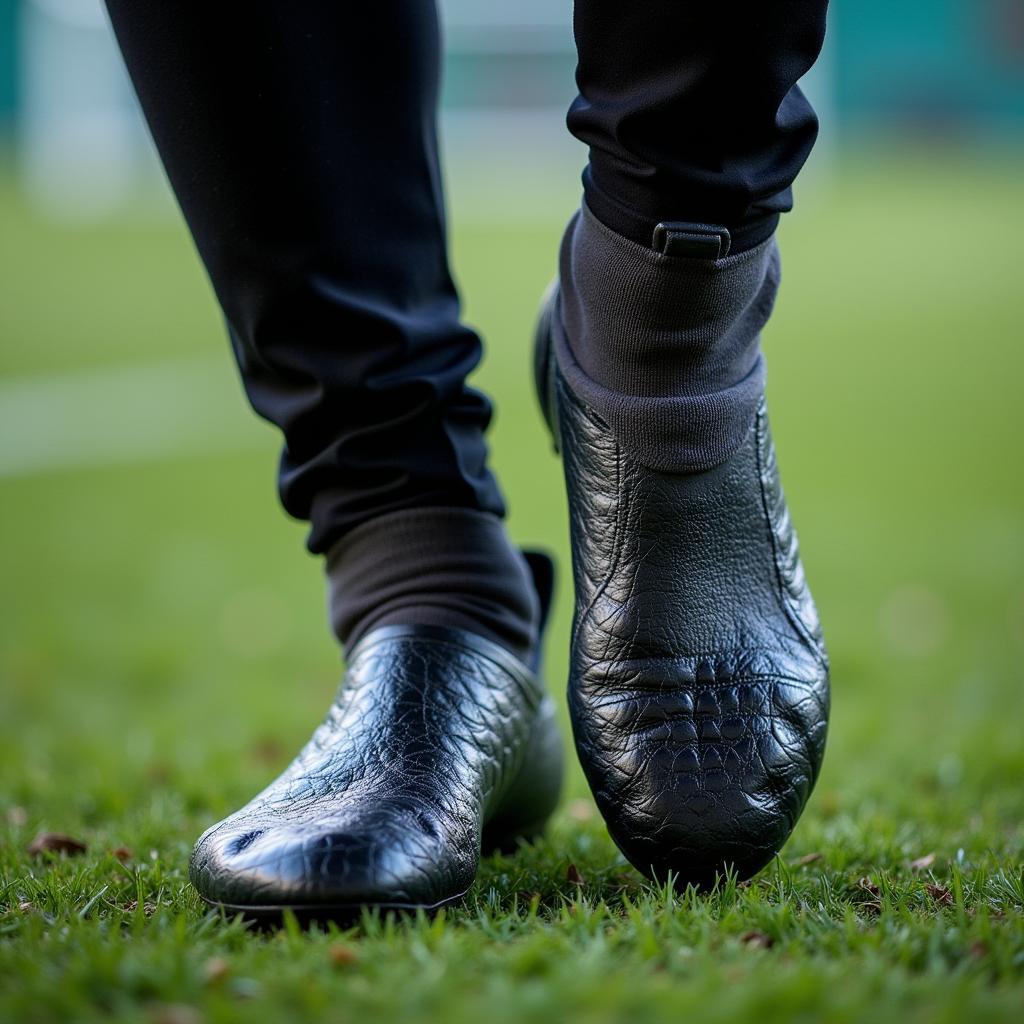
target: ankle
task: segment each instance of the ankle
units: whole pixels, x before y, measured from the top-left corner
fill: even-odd
[[[676,472],[698,471],[725,461],[739,446],[752,424],[764,385],[764,364],[759,345],[759,334],[771,311],[779,280],[778,252],[771,238],[753,249],[717,260],[669,257],[640,245],[604,226],[585,205],[565,230],[560,259],[561,293],[554,342],[560,368],[570,388],[611,426],[621,444],[649,466]]]
[[[347,651],[371,630],[385,625],[434,625],[468,630],[501,645],[525,663],[530,661],[537,643],[540,613],[538,598],[524,557],[509,541],[502,522],[494,515],[472,509],[446,507],[404,510],[380,516],[353,529],[331,548],[326,562],[331,627]]]

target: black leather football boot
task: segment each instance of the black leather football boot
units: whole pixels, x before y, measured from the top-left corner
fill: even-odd
[[[207,831],[197,842],[190,864],[191,880],[206,903],[255,919],[276,920],[286,908],[302,919],[348,919],[367,906],[376,909],[434,909],[458,901],[473,883],[482,851],[509,847],[540,832],[558,800],[562,771],[562,747],[552,705],[534,671],[497,644],[464,630],[423,625],[393,625],[371,631],[351,651],[346,672],[328,716],[290,766],[247,805]],[[545,619],[551,596],[552,568],[546,557],[528,554]]]
[[[542,407],[562,456],[568,496],[576,600],[568,687],[570,712],[578,756],[613,839],[633,865],[649,876],[707,887],[729,866],[746,878],[768,863],[788,838],[813,787],[823,757],[829,705],[828,664],[815,608],[802,571],[796,538],[782,492],[763,399],[745,439],[728,461],[705,471],[677,475],[648,468],[625,450],[607,424],[567,387],[556,354],[568,350],[561,331],[559,292],[555,286],[544,303],[536,340],[536,376]]]

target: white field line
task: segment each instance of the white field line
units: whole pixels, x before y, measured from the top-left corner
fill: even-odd
[[[0,378],[0,480],[85,467],[153,460],[183,453],[236,451],[272,443],[246,404],[232,366],[228,350],[218,357],[204,356],[49,375]]]

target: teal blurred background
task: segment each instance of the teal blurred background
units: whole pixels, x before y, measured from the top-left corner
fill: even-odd
[[[304,528],[279,512],[274,489],[277,437],[246,408],[212,296],[147,142],[99,4],[88,0],[0,0],[0,771],[1,799],[55,825],[109,818],[157,798],[185,814],[181,836],[247,797],[274,772],[320,716],[339,674],[338,655],[327,632],[319,565],[303,553]],[[841,0],[833,5],[827,49],[807,84],[824,121],[820,144],[797,188],[797,207],[781,228],[785,284],[767,336],[771,403],[783,473],[834,659],[835,721],[826,771],[810,815],[877,800],[887,779],[905,779],[908,812],[919,794],[956,790],[991,823],[1021,817],[1024,642],[1024,459],[1020,458],[1024,331],[1021,229],[1024,224],[1024,11],[1017,0]],[[578,201],[583,151],[563,130],[573,66],[569,3],[450,0],[444,6],[449,49],[443,122],[455,266],[470,322],[483,331],[487,353],[476,382],[496,398],[493,449],[517,540],[553,549],[563,566],[561,598],[550,647],[550,687],[563,689],[570,602],[564,503],[559,472],[530,393],[528,339],[537,298],[553,274],[560,229]]]

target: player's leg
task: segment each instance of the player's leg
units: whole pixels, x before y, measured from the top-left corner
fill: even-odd
[[[557,764],[532,795],[520,769],[528,744],[554,750],[549,717],[528,665],[535,657],[542,602],[532,574],[504,533],[502,499],[487,463],[488,401],[465,384],[480,355],[480,339],[463,324],[448,265],[435,125],[440,37],[433,3],[385,0],[367,6],[256,0],[239,6],[108,0],[112,21],[160,155],[223,309],[246,391],[255,409],[283,430],[280,496],[290,514],[310,520],[309,549],[327,556],[333,626],[349,652],[349,676],[327,723],[284,776],[257,800],[203,837],[193,861],[193,878],[208,900],[253,908],[443,902],[470,883],[479,851],[481,828],[502,811],[493,791],[520,780],[514,814],[505,807],[505,831],[542,824],[558,790]]]
[[[771,311],[780,272],[773,231],[816,134],[815,115],[795,84],[820,52],[826,0],[789,0],[767,5],[576,0],[579,94],[568,115],[570,130],[590,147],[583,206],[566,231],[561,251],[559,288],[550,299],[539,331],[541,388],[563,452],[570,505],[577,595],[569,700],[580,759],[614,838],[638,868],[704,884],[730,864],[747,874],[767,863],[790,833],[816,777],[823,752],[828,704],[827,661],[779,484],[763,405],[764,369],[758,336]]]

